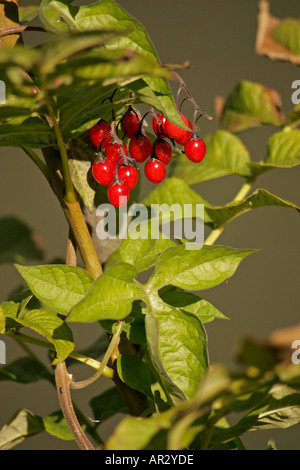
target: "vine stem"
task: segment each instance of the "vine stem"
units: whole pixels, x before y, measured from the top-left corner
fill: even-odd
[[[6,36],[7,35],[20,33],[26,31],[31,31],[46,32],[46,31],[43,27],[35,26],[23,25],[25,26],[20,26],[9,28],[4,29],[0,31],[0,37]]]
[[[78,382],[71,381],[70,386],[73,389],[81,389],[91,384],[99,378],[102,374],[109,360],[111,355],[117,344],[122,331],[123,325],[124,327],[124,322],[120,322],[117,326],[117,328],[110,342],[106,352],[104,356],[100,366],[94,375],[91,377],[82,381],[78,381]]]
[[[71,397],[70,390],[70,384],[72,380],[66,369],[66,365],[65,362],[60,362],[62,363],[57,364],[55,371],[55,376],[57,389],[60,405],[67,423],[74,437],[74,438],[81,450],[95,450],[95,449],[83,431],[79,423],[74,410]]]
[[[234,203],[242,201],[247,195],[251,189],[252,186],[254,181],[253,179],[249,179],[243,184],[238,192],[232,201],[232,203]],[[204,242],[205,245],[213,245],[223,232],[224,228],[225,228],[225,224],[221,226],[211,231],[211,232]]]
[[[81,209],[79,201],[69,202],[64,199],[63,188],[63,180],[60,171],[60,161],[61,161],[59,152],[53,148],[44,148],[43,152],[51,180],[51,186],[60,203],[71,230],[77,246],[82,258],[85,268],[91,275],[95,279],[102,274],[102,267]]]
[[[60,404],[62,411],[70,430],[72,433],[76,442],[81,450],[95,450],[91,443],[84,432],[79,422],[73,406],[70,390],[72,381],[72,377],[67,370],[65,360],[56,365],[55,370],[55,378],[57,391]],[[77,264],[77,251],[76,242],[73,236],[71,228],[70,227],[67,247],[66,260],[66,264],[76,266]],[[102,370],[106,364],[100,366]]]
[[[6,335],[18,341],[27,343],[35,345],[46,349],[55,351],[55,348],[53,344],[35,337],[28,335],[20,333],[15,334],[10,331],[6,333]],[[74,359],[96,370],[100,368],[102,363],[96,360],[77,352],[74,351],[69,354],[69,357]],[[114,370],[106,365],[103,370],[102,375],[109,379],[113,379],[114,375]]]
[[[73,203],[77,201],[77,195],[72,182],[69,165],[68,157],[66,147],[63,138],[61,130],[59,125],[54,111],[51,105],[47,99],[47,106],[50,116],[52,120],[58,146],[60,153],[63,171],[65,188],[64,189],[64,197],[65,201],[69,203]]]

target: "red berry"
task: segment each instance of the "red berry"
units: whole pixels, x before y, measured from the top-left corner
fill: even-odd
[[[93,166],[92,167],[92,172],[95,179],[98,183],[105,186],[109,186],[112,182],[114,180],[115,172],[115,167],[110,161],[106,160],[104,161],[99,161],[94,162]]]
[[[120,182],[116,181],[111,184],[108,189],[107,195],[110,202],[113,206],[117,207],[121,207],[125,205],[128,202],[129,198],[129,190],[127,186],[124,182]]]
[[[187,131],[175,125],[169,121],[167,120],[164,127],[165,132],[167,135],[169,137],[177,142],[177,141],[182,139],[185,135],[189,133],[189,131]],[[182,121],[188,126],[189,122],[185,115],[181,114]]]
[[[95,124],[92,128],[89,129],[89,136],[91,141],[95,147],[99,148],[102,141],[101,149],[105,148],[108,143],[109,143],[111,139],[111,135],[107,135],[111,130],[111,126],[110,125],[107,121],[101,120],[99,122]],[[106,135],[108,137],[104,138]]]
[[[166,174],[166,168],[165,164],[156,158],[151,158],[146,162],[144,170],[145,172],[146,177],[153,183],[160,183],[165,178]]]
[[[191,138],[193,131],[193,126],[188,120],[187,125],[190,127],[191,131],[192,132],[187,131],[183,136],[183,137],[179,139],[178,138],[176,142],[180,145],[184,146],[187,141]]]
[[[186,155],[188,159],[194,162],[200,162],[204,159],[206,152],[206,145],[203,139],[196,137],[195,139],[191,139],[187,141],[184,147],[184,150]]]
[[[158,113],[157,116],[160,121],[161,121],[161,125],[159,125],[158,120],[154,117],[152,121],[152,127],[155,134],[155,135],[159,135],[162,137],[167,137],[163,134],[166,121],[166,117],[164,116],[160,113]]]
[[[138,180],[138,172],[134,166],[134,165],[130,164],[126,165],[123,164],[118,170],[118,175],[121,181],[123,181],[127,186],[129,190],[131,190],[135,187]]]
[[[136,138],[132,138],[130,141],[129,146],[129,152],[132,158],[133,158],[139,163],[143,162],[151,155],[152,151],[152,145],[148,136],[147,135],[143,135],[141,136]]]
[[[155,146],[155,154],[160,161],[167,165],[170,161],[172,157],[172,149],[171,145],[167,142],[162,140],[162,141],[157,142]]]
[[[136,112],[132,109],[130,109],[124,116],[122,121],[121,124],[121,128],[124,134],[129,138],[133,138],[137,133],[139,129],[140,120]]]
[[[121,146],[119,145],[120,144],[116,142],[114,143],[110,143],[106,146],[105,155],[106,159],[110,161],[115,165],[116,165],[119,159],[122,155],[122,153]],[[126,157],[128,154],[128,152],[126,147],[123,143],[123,147]]]

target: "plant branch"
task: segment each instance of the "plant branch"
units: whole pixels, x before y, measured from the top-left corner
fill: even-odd
[[[247,195],[251,189],[252,185],[253,185],[254,179],[250,178],[243,184],[238,192],[232,201],[234,203],[242,201]],[[213,245],[223,232],[224,228],[225,228],[225,224],[221,226],[211,231],[211,232],[207,238],[204,243],[206,245]]]
[[[92,240],[85,220],[78,200],[72,202],[68,202],[64,199],[63,188],[63,181],[61,173],[61,163],[58,151],[54,148],[44,148],[43,152],[50,176],[52,188],[61,205],[77,246],[82,258],[85,268],[95,279],[101,275],[102,269],[95,247]]]
[[[180,93],[180,92],[183,88],[187,94],[187,99],[194,105],[196,113],[198,110],[198,112],[209,120],[212,120],[213,118],[199,107],[188,88],[183,80],[178,74],[177,72],[173,72],[172,74],[175,79],[180,83],[179,89],[177,93],[176,100],[176,104],[178,108],[178,101]]]
[[[70,391],[71,376],[67,372],[65,362],[62,362],[56,365],[55,373],[56,383],[59,400],[64,416],[71,431],[74,437],[74,438],[81,450],[95,450],[95,449],[86,436],[81,427],[77,419],[73,406]]]
[[[55,346],[51,343],[32,336],[21,333],[14,333],[11,331],[7,331],[6,335],[16,340],[31,344],[50,350],[55,351]],[[101,366],[101,362],[75,351],[72,351],[69,355],[69,357],[74,359],[96,370],[98,370]],[[114,370],[111,368],[106,366],[103,371],[102,375],[107,378],[112,379],[114,375]]]
[[[33,31],[46,32],[46,31],[43,27],[35,26],[26,25],[22,26],[19,26],[5,29],[0,31],[0,37],[6,36],[12,34],[17,34],[26,31]]]
[[[47,100],[47,107],[51,118],[53,123],[53,126],[56,137],[57,142],[60,153],[65,186],[64,191],[64,200],[69,203],[73,203],[73,202],[77,201],[77,195],[72,182],[70,171],[68,158],[67,151],[63,138],[61,130],[59,125],[54,111],[48,99]]]
[[[94,450],[94,448],[88,439],[79,423],[78,419],[73,406],[70,390],[72,382],[72,376],[68,374],[65,361],[64,361],[56,365],[55,370],[55,377],[58,396],[62,411],[68,425],[77,443],[82,450]],[[73,234],[71,229],[69,229],[69,234],[67,246],[66,260],[66,264],[75,266],[77,265],[76,242],[74,239]],[[100,364],[101,374],[106,364],[106,363]]]
[[[101,364],[99,368],[93,376],[89,378],[82,381],[74,382],[76,381],[71,381],[70,386],[73,389],[81,389],[91,384],[95,381],[102,375],[103,371],[106,366],[115,347],[119,340],[119,338],[121,334],[124,323],[125,322],[120,322],[117,326],[116,332],[114,334],[109,344],[109,346],[102,360]]]

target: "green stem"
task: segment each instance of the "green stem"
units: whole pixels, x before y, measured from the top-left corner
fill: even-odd
[[[31,159],[43,174],[47,180],[50,185],[51,185],[51,181],[47,166],[46,165],[38,156],[32,149],[24,146],[20,146],[23,150]]]
[[[56,137],[57,142],[60,153],[65,186],[64,191],[64,198],[66,202],[72,203],[77,201],[77,195],[72,182],[69,165],[67,150],[64,142],[62,133],[59,125],[54,111],[48,99],[47,101],[47,106],[53,125],[54,130]]]
[[[251,189],[251,188],[253,184],[253,180],[248,180],[248,181],[244,183],[236,195],[232,202],[239,202],[245,198]]]
[[[54,345],[50,343],[28,335],[20,333],[15,334],[10,331],[7,334],[7,335],[19,341],[23,341],[32,344],[36,345],[43,348],[51,350],[55,350]],[[102,365],[102,363],[96,360],[74,351],[69,354],[70,357],[91,367],[97,371]],[[106,366],[105,366],[102,372],[102,375],[108,378],[112,379],[114,376],[114,370]]]
[[[252,185],[253,185],[254,179],[248,179],[242,186],[232,201],[232,203],[234,203],[242,201],[247,195],[251,189]],[[213,230],[212,231],[207,238],[204,243],[206,245],[213,245],[218,238],[219,238],[223,231],[225,227],[225,224]]]
[[[102,274],[102,267],[83,214],[79,201],[71,202],[67,202],[64,197],[63,190],[63,183],[61,175],[61,161],[59,152],[54,148],[45,148],[43,151],[44,158],[50,175],[52,188],[61,205],[75,240],[86,270],[96,279],[98,277]]]
[[[112,338],[109,344],[109,346],[103,358],[102,362],[100,366],[94,375],[91,377],[82,381],[77,382],[71,381],[70,386],[70,388],[75,389],[81,389],[86,387],[91,384],[99,378],[102,374],[119,339],[122,329],[124,325],[124,322],[120,322],[117,326],[117,329]]]
[[[222,233],[224,229],[224,226],[222,226],[218,228],[213,230],[212,231],[207,238],[204,243],[206,245],[213,245],[215,242],[219,237]]]

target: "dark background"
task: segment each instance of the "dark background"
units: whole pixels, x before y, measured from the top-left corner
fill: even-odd
[[[119,4],[135,17],[145,26],[163,63],[182,63],[189,59],[192,68],[181,73],[195,99],[202,108],[214,116],[214,100],[217,95],[226,97],[241,79],[256,81],[278,90],[282,97],[284,111],[291,111],[291,82],[300,78],[298,69],[289,63],[276,62],[254,54],[257,13],[257,0],[212,0],[162,1],[120,0]],[[233,220],[216,243],[239,248],[259,249],[258,253],[246,259],[228,284],[223,284],[202,294],[224,313],[231,321],[216,321],[207,325],[209,348],[211,362],[231,363],[234,359],[234,351],[239,341],[246,336],[263,339],[276,329],[294,325],[299,322],[299,239],[300,219],[297,211],[271,207],[258,209]],[[61,210],[40,173],[22,151],[1,147],[0,198],[0,215],[16,215],[29,224],[41,235],[47,254],[47,260],[64,255],[66,247],[67,227]],[[26,408],[43,416],[58,408],[57,392],[46,382],[24,386],[2,381],[0,391],[0,427],[19,409]],[[260,177],[254,188],[262,187],[283,198],[300,205],[299,183],[300,167],[289,170],[275,170]],[[266,431],[247,434],[242,440],[248,449],[265,449],[269,439],[274,438],[279,449],[300,449],[300,426],[284,431]],[[232,199],[243,182],[239,177],[226,177],[192,187],[213,204],[224,204]],[[240,135],[251,153],[252,160],[257,161],[265,157],[267,138],[274,132],[274,128],[264,127]],[[22,443],[15,449],[78,449],[73,442],[62,442],[44,433]],[[20,283],[20,278],[13,266],[0,266],[0,301],[5,300],[9,292]],[[101,388],[111,386],[107,378],[85,390],[74,392],[74,400],[88,416],[92,415],[88,402],[91,397],[100,393]],[[299,0],[271,0],[271,13],[277,17],[299,16]],[[79,348],[86,346],[98,336],[99,332],[89,325],[80,325],[72,329]],[[13,341],[5,339],[7,347],[7,363],[24,353]],[[202,120],[201,129],[204,135],[218,129],[216,117],[212,122]],[[72,370],[78,380],[90,374],[90,370],[80,368]],[[110,433],[117,420],[113,418],[101,433],[104,438]],[[28,44],[34,44],[38,41],[36,33],[28,33],[25,37]],[[46,365],[48,360],[44,353]]]

